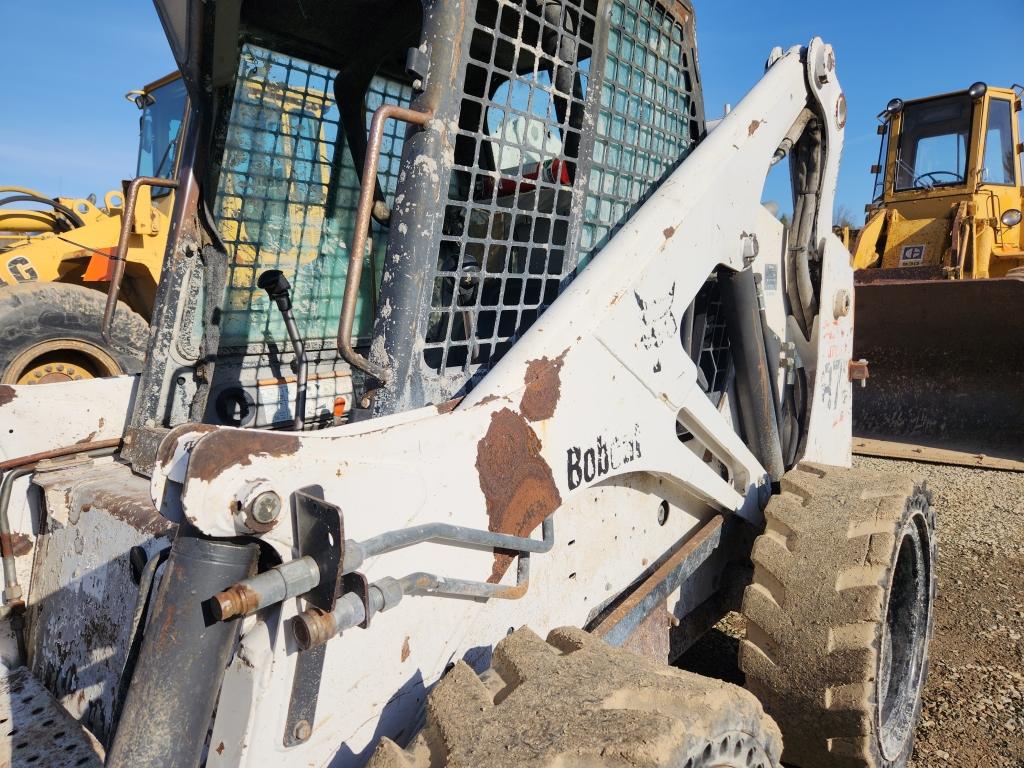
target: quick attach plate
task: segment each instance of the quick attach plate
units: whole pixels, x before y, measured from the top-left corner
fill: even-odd
[[[301,596],[309,605],[328,612],[334,609],[342,576],[344,549],[343,517],[339,508],[306,491],[297,491],[292,495],[296,530],[296,541],[300,557],[310,555],[319,565],[321,576],[319,585]],[[284,746],[288,747],[303,743],[310,737],[315,719],[326,646],[319,646],[298,653],[296,662],[283,739]]]
[[[326,612],[333,611],[341,582],[344,553],[344,533],[342,512],[339,507],[304,491],[296,491],[293,496],[298,553],[300,557],[309,556],[319,565],[321,577],[319,584],[311,590],[300,596],[311,605]]]

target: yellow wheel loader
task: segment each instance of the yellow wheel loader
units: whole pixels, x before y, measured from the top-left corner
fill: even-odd
[[[141,109],[137,183],[107,193],[100,208],[94,199],[51,198],[35,190],[10,186],[0,187],[0,384],[38,384],[116,375],[140,370],[173,207],[173,189],[159,180],[174,177],[178,158],[177,137],[186,114],[186,90],[177,71],[126,95]],[[116,276],[119,280],[119,312],[106,337],[100,332],[109,285]]]
[[[880,115],[882,143],[876,174],[875,196],[854,249],[857,336],[854,356],[868,361],[866,386],[855,389],[854,416],[857,452],[1022,469],[1024,426],[1024,247],[1021,112],[1021,87],[999,88],[977,83],[964,91],[910,101],[892,99]]]

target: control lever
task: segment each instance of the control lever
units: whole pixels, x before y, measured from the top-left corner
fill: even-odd
[[[278,305],[297,361],[297,390],[293,428],[298,431],[303,429],[306,398],[307,378],[307,357],[304,343],[299,333],[292,310],[291,287],[281,270],[266,270],[258,277],[257,286],[266,291],[270,299]]]

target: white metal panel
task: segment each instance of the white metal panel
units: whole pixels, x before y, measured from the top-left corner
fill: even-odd
[[[118,438],[123,434],[138,379],[137,375],[88,380],[42,385],[0,386],[0,461],[11,459],[78,443]]]

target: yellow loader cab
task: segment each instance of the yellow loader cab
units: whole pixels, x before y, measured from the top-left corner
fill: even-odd
[[[1024,273],[1024,172],[1022,168],[1021,87],[997,88],[978,82],[965,91],[911,101],[893,99],[880,116],[882,143],[876,173],[875,198],[853,248],[856,286],[855,354],[869,361],[870,380],[856,393],[854,405],[855,433],[863,437],[1018,459],[1024,458]]]
[[[0,186],[0,384],[39,384],[140,371],[174,200],[173,189],[155,180],[176,178],[177,140],[187,113],[187,95],[177,71],[126,95],[141,111],[137,177],[154,183],[123,184],[122,190],[107,192],[100,207],[94,199],[54,198],[23,187]],[[113,280],[118,282],[118,301],[106,336],[102,329],[108,291]],[[124,234],[125,211],[130,202],[133,214]]]

